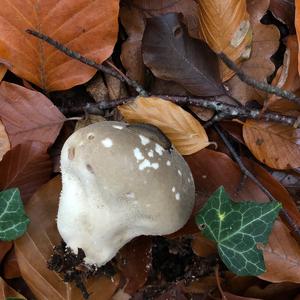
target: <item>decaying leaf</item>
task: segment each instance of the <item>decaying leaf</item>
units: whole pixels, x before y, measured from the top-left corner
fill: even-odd
[[[140,288],[143,287],[147,280],[150,272],[150,268],[152,261],[152,257],[151,253],[152,249],[151,237],[141,236],[135,239],[126,245],[121,249],[117,255],[118,267],[128,281],[123,289],[125,293],[132,295]]]
[[[168,14],[161,16],[152,18],[147,20],[147,24],[143,38],[142,47],[144,63],[149,67],[156,77],[178,83],[191,93],[200,96],[213,96],[225,94],[219,75],[218,64],[217,58],[213,51],[202,41],[189,37],[186,29],[181,22],[178,14]]]
[[[148,123],[156,126],[167,136],[178,151],[185,156],[196,152],[208,146],[209,144],[208,138],[204,129],[200,123],[190,114],[178,106],[168,101],[152,97],[147,98],[143,97],[138,97],[133,103],[117,107],[127,122],[133,122]]]
[[[233,61],[237,64],[244,60],[249,58],[251,51],[252,32],[246,5],[246,0],[225,0],[221,1],[217,0],[211,0],[207,1],[198,1],[199,7],[199,17],[200,21],[199,28],[199,35],[216,53],[223,52]],[[221,62],[220,65],[222,77],[223,81],[229,80],[235,73],[229,69]]]
[[[23,296],[12,288],[1,278],[0,279],[0,298],[4,300],[7,299],[11,299],[11,300],[15,299],[16,300],[18,299],[23,300],[21,299],[27,300]]]
[[[69,0],[60,1],[56,0],[50,2],[37,0],[26,2],[15,0],[8,1],[4,0],[1,5],[0,20],[0,57],[5,59],[12,64],[11,71],[22,78],[31,82],[48,91],[67,89],[87,81],[95,74],[96,70],[66,56],[59,51],[34,37],[28,35],[25,30],[29,28],[39,31],[59,41],[68,47],[100,63],[110,56],[116,41],[118,29],[118,17],[119,1],[115,0],[110,1],[98,0],[93,1],[83,0],[74,2]]]
[[[280,36],[278,28],[274,25],[265,25],[259,22],[269,7],[269,0],[247,0],[247,10],[250,16],[250,22],[253,33],[252,49],[250,59],[245,61],[241,65],[241,69],[248,75],[257,80],[266,82],[268,77],[275,71],[275,67],[270,58],[276,51],[278,49]],[[227,82],[231,95],[243,104],[244,104],[251,100],[266,99],[266,93],[259,91],[240,81],[236,75]]]
[[[273,229],[269,237],[268,244],[262,248],[265,262],[266,266],[266,272],[258,277],[262,279],[272,282],[282,282],[286,281],[291,282],[300,283],[300,250],[299,245],[295,239],[291,235],[288,229],[281,221],[277,220],[274,224]]]
[[[5,155],[0,163],[0,189],[6,189],[10,187],[17,187],[20,189],[22,200],[26,202],[41,185],[45,183],[51,178],[52,170],[52,164],[47,153],[46,152],[45,145],[39,142],[26,142],[28,143],[19,144]]]
[[[128,38],[122,45],[121,59],[129,77],[134,79],[144,84],[145,68],[142,57],[142,50],[141,50],[143,34],[146,26],[146,18],[147,18],[173,12],[182,14],[184,21],[188,28],[190,35],[196,37],[198,34],[198,27],[197,4],[195,0],[155,0],[147,1],[133,0],[124,2],[120,12],[120,16],[122,24],[127,32]]]
[[[34,140],[49,145],[54,142],[60,130],[65,118],[49,99],[39,92],[33,91],[18,85],[6,82],[0,82],[0,101],[1,105],[0,114],[0,118],[4,125],[12,147],[25,142]]]
[[[47,262],[53,252],[53,246],[59,244],[61,239],[58,233],[56,225],[56,218],[58,206],[58,200],[61,189],[61,181],[60,177],[56,177],[39,189],[37,193],[32,197],[26,206],[26,211],[31,221],[26,234],[15,242],[15,249],[18,262],[22,276],[36,297],[38,299],[77,300],[82,300],[81,291],[72,284],[64,283],[61,276],[47,268]],[[110,278],[101,277],[87,280],[87,288],[91,295],[89,300],[110,300],[119,283],[118,277]]]
[[[6,152],[10,150],[10,142],[4,126],[0,119],[0,161],[2,160],[3,156]]]
[[[279,169],[288,169],[300,167],[300,139],[299,141],[300,133],[300,129],[296,129],[290,126],[276,123],[251,120],[247,120],[243,127],[243,136],[246,144],[256,158],[260,161],[272,168]]]

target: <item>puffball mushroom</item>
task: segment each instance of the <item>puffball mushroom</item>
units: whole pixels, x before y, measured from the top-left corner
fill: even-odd
[[[90,125],[75,132],[68,138],[63,147],[61,155],[62,188],[57,219],[59,233],[69,247],[76,253],[78,248],[82,248],[86,254],[85,263],[90,264],[103,265],[114,257],[120,248],[136,236],[143,235],[163,235],[175,232],[185,224],[191,214],[194,205],[195,191],[194,182],[190,169],[181,155],[174,149],[167,150],[155,139],[151,138],[154,132],[148,134],[147,129],[142,128],[141,133],[136,128],[132,129],[126,123],[107,121]]]

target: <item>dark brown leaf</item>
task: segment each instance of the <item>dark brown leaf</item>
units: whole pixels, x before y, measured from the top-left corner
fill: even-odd
[[[39,187],[50,179],[52,171],[52,164],[46,151],[46,148],[44,144],[39,142],[28,142],[23,144],[19,144],[5,155],[0,163],[0,189],[6,189],[12,187],[17,187],[20,189],[22,200],[27,201]]]
[[[12,288],[1,278],[0,279],[0,299],[2,299],[4,300],[10,297],[15,299],[16,298],[21,300],[22,299],[26,300],[25,299],[24,297]]]
[[[127,280],[124,292],[132,295],[135,292],[144,285],[148,278],[149,273],[151,268],[152,257],[151,253],[152,247],[151,238],[143,236],[135,239],[131,242],[123,247],[120,251],[117,257],[118,263],[118,267],[121,271]]]
[[[171,13],[166,15],[152,18],[147,20],[147,24],[142,43],[143,58],[145,63],[158,78],[177,82],[194,95],[203,96],[212,96],[224,94],[224,89],[221,83],[219,74],[217,57],[209,48],[205,43],[199,40],[189,37],[186,29],[180,21],[179,15]]]
[[[60,112],[47,97],[37,91],[33,91],[18,85],[6,82],[1,82],[0,87],[0,118],[2,121],[8,134],[12,147],[25,142],[34,140],[42,142],[46,144],[52,144],[55,140],[65,119],[63,115]]]
[[[123,43],[122,48],[121,59],[129,77],[134,79],[144,84],[145,68],[143,63],[141,47],[142,45],[142,39],[146,24],[146,18],[160,15],[172,12],[183,13],[184,21],[188,28],[190,35],[197,38],[199,25],[198,24],[198,14],[196,1],[192,0],[137,0],[123,2],[123,6],[121,6],[120,15],[121,21],[128,35],[128,39]]]

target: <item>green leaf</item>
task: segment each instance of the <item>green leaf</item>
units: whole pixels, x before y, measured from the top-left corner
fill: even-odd
[[[19,189],[13,188],[0,192],[0,240],[11,241],[9,240],[14,240],[24,234],[27,228],[29,221],[28,217],[25,214],[23,204],[20,195]]]
[[[217,244],[220,257],[228,268],[230,270],[238,275],[258,275],[266,271],[262,251],[257,248],[257,243],[267,243],[273,224],[281,208],[281,204],[277,202],[259,203],[250,201],[237,203],[232,201],[224,189],[224,187],[220,187],[209,199],[202,209],[198,213],[196,217],[196,222],[200,229],[203,225],[203,234],[208,238],[218,243]]]

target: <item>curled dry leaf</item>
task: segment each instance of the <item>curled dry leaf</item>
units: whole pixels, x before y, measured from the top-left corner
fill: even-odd
[[[272,83],[273,84],[279,87],[295,93],[299,95],[300,89],[300,77],[298,71],[297,65],[298,59],[298,44],[296,35],[289,35],[286,39],[286,46],[287,48],[285,52],[283,64],[277,73]],[[264,110],[267,109],[274,111],[277,111],[281,113],[288,112],[294,110],[299,110],[299,105],[294,102],[288,101],[279,97],[275,95],[270,95],[267,101],[264,102]]]
[[[52,170],[52,164],[46,151],[45,144],[38,142],[26,142],[28,143],[19,144],[5,155],[0,163],[0,189],[6,189],[12,187],[19,187],[21,194],[22,201],[27,201],[40,186],[45,183],[51,178]]]
[[[5,299],[18,299],[23,300],[21,299],[27,300],[23,296],[12,288],[1,278],[0,279],[0,298],[4,300]]]
[[[173,81],[181,85],[192,94],[200,96],[213,96],[225,94],[225,91],[221,82],[219,74],[217,57],[211,49],[202,41],[190,37],[184,25],[180,22],[180,18],[178,14],[172,13],[165,15],[148,19],[146,29],[144,33],[142,45],[143,57],[145,63],[156,76],[161,79]]]
[[[28,230],[21,238],[15,241],[15,250],[19,266],[22,276],[38,300],[40,299],[75,300],[81,300],[82,296],[78,288],[71,284],[64,283],[61,276],[47,268],[47,261],[50,257],[52,253],[54,245],[58,245],[61,240],[56,225],[56,219],[59,195],[61,190],[61,181],[60,177],[56,177],[38,190],[25,207],[27,214],[31,221],[29,225]],[[119,283],[119,278],[115,277],[113,281],[109,278],[101,277],[87,280],[87,288],[91,295],[89,300],[110,300]]]
[[[10,150],[10,142],[4,126],[0,119],[0,161],[2,160],[3,156],[6,152]]]
[[[237,64],[250,57],[251,50],[252,32],[246,5],[246,0],[225,0],[221,1],[217,0],[211,0],[207,1],[198,1],[199,7],[199,35],[216,53],[223,52],[233,61]],[[221,72],[223,81],[229,80],[234,74],[234,72],[221,62],[220,64]]]
[[[193,0],[153,0],[149,1],[134,0],[130,1],[125,1],[121,7],[120,14],[121,21],[127,33],[128,38],[122,45],[121,59],[129,77],[138,81],[144,84],[145,68],[143,63],[141,46],[142,48],[142,39],[146,24],[146,18],[173,12],[182,14],[184,18],[184,22],[187,26],[190,34],[194,37],[198,35],[198,28],[197,3]]]
[[[1,104],[0,117],[8,134],[12,147],[25,142],[35,140],[48,145],[54,142],[64,122],[65,118],[49,99],[42,94],[38,92],[27,89],[18,85],[6,82],[1,82],[0,87],[0,100]]]
[[[300,250],[299,246],[297,242],[291,235],[288,229],[281,221],[278,220],[274,223],[272,231],[269,237],[269,241],[266,246],[262,246],[264,258],[265,263],[267,271],[261,275],[259,275],[259,278],[272,282],[284,282],[286,281],[291,282],[300,283]]]
[[[294,25],[295,19],[295,1],[293,0],[270,0],[270,4],[269,9],[275,17],[288,26],[289,30],[290,33],[294,34],[295,32],[295,23]]]
[[[300,130],[286,125],[276,123],[251,120],[247,120],[243,127],[243,136],[247,146],[253,154],[258,160],[272,168],[279,169],[287,169],[298,168],[300,165]]]
[[[110,56],[116,41],[118,30],[118,20],[119,0],[97,0],[93,1],[85,0],[80,1],[64,0],[60,1],[56,0],[51,2],[34,0],[30,2],[25,2],[13,0],[3,3],[0,14],[0,57],[5,59],[12,64],[11,71],[20,77],[33,83],[45,90],[50,91],[67,89],[87,81],[95,74],[96,70],[69,57],[52,47],[25,32],[29,28],[39,31],[59,41],[68,47],[100,63]]]
[[[188,155],[196,152],[206,147],[210,144],[205,131],[201,124],[190,114],[177,105],[165,100],[159,98],[149,97],[147,98],[143,97],[139,97],[132,103],[120,106],[118,108],[126,121],[133,122],[148,123],[158,127],[170,140],[177,150],[184,155]]]
[[[265,25],[259,22],[268,9],[270,0],[247,0],[247,7],[250,17],[250,22],[253,33],[253,38],[251,56],[249,60],[245,61],[241,64],[241,69],[248,75],[257,80],[266,82],[268,77],[274,72],[275,68],[274,64],[270,60],[271,56],[275,53],[278,48],[280,36],[278,28],[274,25]],[[243,104],[244,104],[253,99],[257,100],[266,98],[266,93],[259,91],[244,83],[236,76],[235,76],[227,82],[231,95]]]

